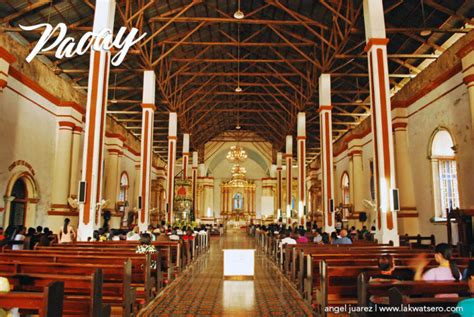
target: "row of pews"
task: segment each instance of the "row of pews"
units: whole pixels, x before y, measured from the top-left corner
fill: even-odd
[[[426,269],[437,266],[434,258],[433,249],[419,249],[408,246],[395,247],[391,245],[386,245],[357,241],[350,245],[320,245],[312,243],[280,246],[278,236],[272,237],[263,232],[257,232],[255,236],[259,248],[276,263],[284,275],[302,295],[306,302],[313,307],[317,316],[326,316],[331,312],[347,312],[347,307],[351,306],[352,316],[365,316],[369,312],[374,312],[370,305],[369,298],[388,298],[388,306],[399,307],[403,304],[413,306],[454,307],[463,297],[470,296],[468,284],[464,281],[452,282],[439,282],[413,281],[414,272],[412,266],[420,255],[424,255],[431,261]],[[400,277],[404,280],[390,283],[369,281],[369,277],[379,273],[378,264],[378,258],[383,254],[389,254],[393,256],[396,268],[394,274]],[[462,273],[471,258],[456,256],[454,259]],[[450,294],[455,292],[460,297],[440,298],[436,294]],[[400,313],[396,316],[404,316]]]
[[[14,290],[5,294],[0,293],[0,307],[6,309],[17,307],[24,313],[33,313],[42,316],[90,316],[97,317],[120,316],[135,316],[140,309],[144,307],[165,287],[171,282],[198,257],[209,249],[208,235],[196,235],[195,239],[190,241],[163,241],[153,242],[156,253],[136,254],[137,241],[77,242],[70,245],[56,245],[45,247],[37,247],[33,250],[13,250],[6,248],[0,249],[0,276],[7,277]]]

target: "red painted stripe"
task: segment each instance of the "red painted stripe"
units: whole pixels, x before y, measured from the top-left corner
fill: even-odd
[[[389,119],[389,115],[387,112],[387,103],[386,88],[384,62],[384,57],[382,49],[377,49],[378,72],[380,85],[379,88],[381,100],[381,108],[382,130],[384,171],[384,178],[388,186],[387,187],[388,192],[384,193],[386,195],[390,195],[389,191],[392,185],[391,182],[391,171],[390,166],[391,162],[390,158],[389,137],[390,132],[388,126],[390,123]],[[387,212],[387,228],[392,231],[393,228],[393,217],[392,212],[390,206]]]
[[[377,114],[375,104],[374,79],[374,73],[372,57],[372,52],[369,52],[370,74],[371,95],[372,107],[372,128],[374,144],[374,157],[375,157],[373,169],[375,185],[376,195],[376,202],[378,225],[378,229],[381,230],[381,216],[379,208],[380,204],[380,191],[378,177],[378,161],[379,159],[378,154],[376,122]]]
[[[291,156],[287,156],[286,160],[287,164],[287,205],[290,205],[291,207],[291,196],[292,188],[291,184],[292,178],[292,158]]]
[[[145,214],[148,207],[147,187],[148,177],[148,167],[149,161],[148,163],[149,155],[150,151],[149,150],[150,124],[150,119],[148,111],[144,110],[144,120],[143,118],[144,123],[143,140],[144,144],[142,156],[143,157],[141,181],[142,191],[141,195],[142,197],[142,207],[140,213],[140,219],[141,223],[145,223]]]
[[[325,152],[326,160],[326,180],[327,190],[326,188],[327,196],[327,206],[326,215],[327,213],[328,226],[332,226],[332,217],[329,210],[330,202],[332,198],[332,193],[331,188],[332,184],[331,175],[331,160],[330,151],[331,141],[330,128],[330,124],[329,111],[324,113],[325,135],[325,140],[326,148]]]
[[[85,170],[86,174],[85,180],[86,182],[86,194],[84,206],[83,219],[84,224],[88,224],[90,220],[91,196],[92,173],[93,165],[93,158],[94,144],[96,123],[95,120],[97,113],[97,104],[98,82],[100,62],[100,52],[95,51],[92,53],[94,61],[92,73],[92,78],[90,106],[90,110],[88,118],[89,123],[88,128],[88,137],[86,146],[87,148],[87,153]]]
[[[300,165],[300,201],[302,201],[304,202],[304,170],[305,150],[305,140],[300,140]]]
[[[102,94],[102,102],[101,107],[102,111],[101,115],[100,128],[99,137],[100,135],[99,150],[99,161],[98,171],[97,184],[96,203],[100,203],[101,199],[102,187],[102,180],[101,182],[102,175],[103,161],[102,163],[103,157],[103,149],[105,124],[106,110],[106,102],[108,79],[108,74],[109,58],[108,54],[105,54],[105,68],[103,81]],[[98,214],[96,214],[96,224],[98,221]]]
[[[173,185],[174,171],[174,162],[173,157],[174,147],[174,143],[173,139],[170,139],[168,143],[169,143],[168,147],[169,149],[168,162],[169,166],[168,183],[168,221],[170,225],[171,223],[171,217],[173,210],[172,211],[173,203],[172,205],[174,193]]]
[[[188,159],[188,155],[183,155],[183,178],[186,179],[187,177],[187,171]]]

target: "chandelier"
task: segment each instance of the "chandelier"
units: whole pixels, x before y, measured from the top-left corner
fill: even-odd
[[[226,159],[231,162],[237,164],[243,162],[247,159],[247,155],[244,149],[238,145],[234,146],[231,146],[230,150],[227,154]]]
[[[231,170],[232,178],[230,182],[229,183],[230,185],[235,186],[242,187],[247,185],[248,183],[246,179],[246,169],[238,164],[234,164]]]

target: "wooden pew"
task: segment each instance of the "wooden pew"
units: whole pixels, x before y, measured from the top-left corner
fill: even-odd
[[[64,293],[63,316],[81,316],[104,317],[110,316],[110,305],[103,304],[102,291],[102,286],[103,278],[101,269],[97,269],[93,274],[80,276],[74,275],[40,274],[33,274],[21,275],[4,272],[0,272],[0,274],[8,279],[14,290],[23,291],[41,291],[51,283],[59,280],[64,283]]]
[[[364,273],[368,276],[378,274],[379,270],[377,266],[354,265],[339,265],[335,264],[329,265],[326,260],[322,260],[319,264],[319,279],[315,280],[313,276],[309,276],[305,281],[305,299],[312,303],[314,298],[317,305],[317,311],[324,316],[324,307],[334,305],[349,304],[353,304],[357,303],[357,280],[360,273]],[[411,273],[413,269],[409,266],[396,266],[394,274],[396,275],[403,276]],[[460,270],[467,266],[468,259],[464,258],[459,264]],[[427,268],[435,267],[438,265],[432,265]]]
[[[99,267],[106,265],[123,265],[126,260],[131,259],[132,271],[132,278],[131,285],[137,289],[137,297],[143,297],[146,305],[153,297],[153,287],[157,293],[163,280],[160,275],[160,269],[156,270],[154,278],[152,276],[150,266],[151,260],[150,255],[142,255],[134,254],[128,258],[121,255],[105,255],[99,252],[89,253],[86,255],[65,253],[43,252],[34,250],[24,251],[10,251],[6,250],[5,252],[8,256],[2,257],[2,261],[41,262],[68,263],[82,263],[99,265]],[[142,292],[137,288],[144,288]]]
[[[415,236],[410,236],[407,234],[403,235],[399,235],[399,242],[401,246],[409,246],[413,248],[424,249],[434,249],[434,248],[436,244],[435,236],[434,235],[428,236],[422,236],[419,234]],[[429,242],[427,243],[429,244],[422,243],[425,241]]]
[[[63,314],[64,283],[59,281],[51,282],[46,286],[45,286],[41,292],[32,292],[12,291],[8,293],[0,293],[0,307],[6,309],[19,308],[21,312],[25,311],[37,313],[39,317],[56,317],[64,315]]]
[[[443,307],[451,307],[456,306],[457,302],[463,299],[462,297],[470,293],[467,281],[404,281],[386,282],[368,281],[366,273],[359,273],[357,284],[358,296],[357,305],[360,307],[369,307],[369,300],[371,296],[388,298],[389,301],[388,306],[399,307],[405,305],[417,306],[422,305],[430,307],[432,306]],[[434,297],[439,294],[457,294],[461,296],[454,298],[438,297]],[[353,315],[356,317],[364,317],[368,315],[362,312]],[[404,316],[403,312],[395,315],[398,316]],[[440,312],[437,316],[442,316]]]
[[[91,275],[98,269],[102,269],[103,275],[103,301],[119,308],[122,312],[122,316],[130,316],[134,314],[136,304],[136,289],[131,287],[132,275],[132,269],[131,260],[129,259],[121,265],[101,264],[63,263],[37,262],[16,262],[0,261],[0,271],[9,273],[22,275],[35,274],[49,274],[52,272],[59,275]]]

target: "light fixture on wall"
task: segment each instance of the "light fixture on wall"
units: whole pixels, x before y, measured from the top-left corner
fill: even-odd
[[[420,0],[421,6],[422,15],[423,23],[423,30],[420,31],[420,35],[424,37],[430,36],[432,32],[431,30],[426,28],[425,10],[424,9],[424,0]]]
[[[240,0],[238,2],[238,6],[237,11],[233,14],[235,15],[233,15],[235,19],[243,19],[245,16],[243,12],[241,11],[240,4]]]
[[[117,79],[117,75],[115,72],[114,87],[114,92],[113,97],[110,101],[110,103],[114,104],[118,103],[117,99],[116,98],[116,85]]]

